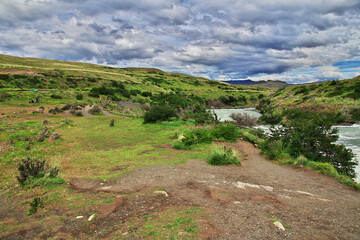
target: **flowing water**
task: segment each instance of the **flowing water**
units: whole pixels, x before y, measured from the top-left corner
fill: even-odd
[[[352,150],[355,155],[355,159],[357,160],[358,164],[355,170],[357,174],[356,179],[357,182],[360,182],[360,124],[356,124],[349,126],[336,126],[339,130],[339,138],[336,143],[345,145],[345,147]],[[260,113],[256,112],[254,108],[247,108],[243,109],[216,109],[214,110],[218,117],[219,121],[233,120],[229,117],[231,113],[247,113],[251,116],[256,117],[260,117],[261,115]],[[262,125],[258,127],[266,131],[270,130],[268,125]]]

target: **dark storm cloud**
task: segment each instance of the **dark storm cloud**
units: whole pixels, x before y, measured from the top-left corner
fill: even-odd
[[[340,76],[339,68],[330,67],[334,63],[355,58],[360,55],[360,4],[358,0],[304,0],[300,1],[280,0],[267,1],[261,0],[229,0],[217,1],[199,0],[195,1],[165,0],[105,0],[101,1],[89,0],[14,0],[0,2],[0,51],[10,54],[78,61],[90,61],[96,63],[126,66],[160,67],[164,70],[175,71],[215,78],[243,78],[261,75],[271,75],[291,73],[316,66],[318,77]],[[303,81],[307,78],[302,75],[296,79]]]

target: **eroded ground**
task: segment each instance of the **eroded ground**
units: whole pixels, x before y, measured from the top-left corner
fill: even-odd
[[[155,132],[139,125],[125,125],[118,128],[124,129],[119,136],[121,141],[114,138],[105,138],[101,135],[84,138],[79,134],[72,143],[68,131],[76,131],[76,126],[70,129],[59,129],[64,139],[48,149],[60,149],[63,144],[68,151],[61,150],[58,156],[49,154],[51,160],[59,164],[67,184],[57,188],[23,190],[19,187],[13,187],[15,170],[13,165],[3,165],[1,175],[8,181],[2,183],[0,198],[0,238],[5,239],[360,239],[360,193],[342,184],[331,178],[302,168],[293,168],[275,165],[262,157],[258,149],[248,142],[240,141],[232,144],[221,142],[215,144],[230,147],[242,155],[242,166],[209,166],[204,159],[189,159],[183,164],[175,164],[183,161],[176,156],[203,156],[199,153],[193,153],[171,149],[171,145],[166,143],[167,133],[155,145],[151,145],[156,139],[149,139]],[[46,199],[45,208],[30,216],[26,216],[27,205],[23,203],[45,192]],[[281,221],[285,228],[284,232],[274,226],[274,221]],[[146,133],[146,138],[141,137],[137,131],[141,126]],[[126,151],[135,152],[122,158],[118,157]],[[125,118],[115,117],[117,126]],[[0,142],[5,151],[9,151],[5,142]],[[118,162],[107,161],[107,157],[111,159],[116,157]],[[144,164],[140,162],[145,159],[153,162]],[[31,116],[24,114],[23,118],[32,120]],[[96,124],[83,127],[95,129]],[[103,178],[108,174],[114,176],[109,179]],[[107,125],[110,118],[103,117]],[[78,127],[86,121],[80,120]],[[94,215],[93,219],[89,222],[90,215]],[[105,128],[99,128],[100,134]],[[123,147],[124,151],[116,152]],[[108,155],[109,151],[116,156]],[[20,118],[14,118],[15,123]]]

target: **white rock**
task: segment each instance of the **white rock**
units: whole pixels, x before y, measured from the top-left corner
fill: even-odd
[[[84,216],[76,216],[76,219],[80,219],[84,218]]]
[[[88,219],[88,221],[92,221],[94,218],[96,214],[92,214]]]
[[[285,229],[281,222],[277,221],[273,223],[275,224],[274,225],[279,229],[285,231]]]
[[[162,194],[166,196],[164,197],[168,197],[168,193],[164,191],[155,191],[154,194]]]

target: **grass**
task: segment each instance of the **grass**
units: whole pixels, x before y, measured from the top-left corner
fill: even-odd
[[[13,95],[17,95],[21,89],[29,90],[35,86],[41,90],[52,90],[54,94],[61,95],[64,99],[51,99],[52,102],[65,103],[67,99],[76,100],[76,95],[81,94],[84,96],[84,101],[90,100],[87,96],[88,91],[93,87],[102,86],[111,86],[112,81],[123,83],[128,90],[133,90],[148,91],[154,93],[181,91],[203,97],[206,99],[217,99],[223,96],[244,96],[248,99],[256,99],[261,94],[268,96],[272,91],[271,89],[239,86],[224,83],[177,73],[169,73],[156,69],[134,68],[114,68],[91,64],[75,62],[67,62],[54,60],[16,57],[0,55],[0,68],[7,69],[7,68],[20,70],[19,76],[14,76],[9,80],[0,80],[0,86]],[[30,92],[29,95],[35,95],[36,93]],[[140,96],[133,96],[133,100]],[[10,101],[17,101],[13,97]],[[38,85],[33,85],[34,80]],[[44,95],[44,91],[38,92]],[[49,99],[50,94],[46,97]]]
[[[155,211],[154,213],[143,215],[144,216],[130,218],[128,222],[125,225],[125,229],[120,232],[115,232],[113,236],[110,237],[113,239],[181,239],[198,239],[199,235],[199,231],[198,220],[207,216],[205,213],[200,207],[172,207],[163,211]],[[124,237],[123,232],[128,233]]]
[[[284,165],[297,166],[301,166],[320,173],[330,176],[334,178],[340,182],[357,190],[360,190],[360,184],[356,182],[348,176],[339,174],[335,168],[330,164],[328,163],[324,163],[320,162],[310,161],[303,156],[300,156],[295,159],[290,156],[286,153],[280,150],[280,152],[279,150],[274,158],[272,159],[278,161],[280,164]],[[265,153],[268,154],[270,153]]]
[[[198,146],[194,151],[184,152],[175,152],[169,144],[174,140],[168,139],[175,134],[188,128],[183,125],[193,123],[180,121],[144,125],[141,118],[99,116],[88,118],[66,117],[62,115],[48,116],[41,114],[33,115],[28,109],[32,107],[9,105],[2,109],[6,116],[13,115],[17,117],[2,118],[0,122],[0,139],[1,147],[9,148],[0,153],[0,204],[6,204],[8,210],[12,208],[13,220],[6,218],[0,220],[0,238],[8,234],[25,229],[43,229],[41,234],[45,236],[53,234],[63,225],[74,220],[75,216],[82,215],[86,217],[92,212],[98,213],[103,206],[114,203],[117,196],[112,193],[99,192],[95,193],[79,192],[69,188],[68,182],[74,178],[82,179],[107,180],[111,181],[123,174],[144,166],[184,163],[188,159],[205,159],[210,151],[208,147]],[[189,207],[180,208],[174,207],[164,211],[159,211],[149,214],[148,220],[135,218],[128,222],[136,225],[139,231],[129,234],[129,236],[140,236],[145,239],[168,237],[175,239],[196,239],[199,233],[200,226],[196,219],[203,214],[202,209]],[[65,180],[65,184],[58,184],[57,179],[38,179],[34,184],[34,188],[23,188],[17,183],[16,174],[17,162],[28,156],[36,157],[45,160],[52,166],[60,167],[59,177]],[[48,126],[51,131],[58,131],[62,138],[55,141],[36,142],[36,138],[42,132],[44,120],[49,120]],[[115,123],[114,127],[109,127],[109,121],[115,118]],[[130,195],[122,197],[131,198],[135,196]],[[119,236],[113,234],[114,240]],[[122,224],[124,228],[130,226]],[[9,145],[10,138],[13,143]],[[37,204],[40,198],[41,204]],[[33,204],[33,210],[29,210]],[[180,231],[184,235],[178,235]]]

